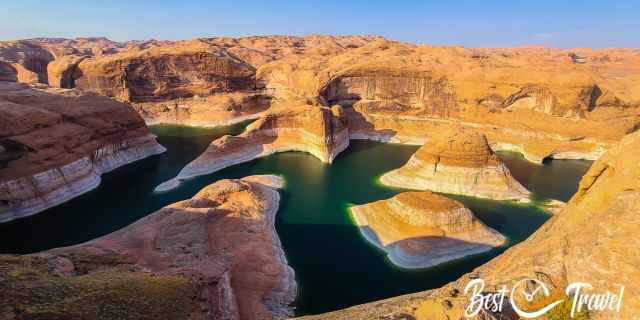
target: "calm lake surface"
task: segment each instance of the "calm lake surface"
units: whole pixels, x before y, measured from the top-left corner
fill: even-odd
[[[418,147],[355,140],[331,165],[323,164],[312,156],[302,153],[282,153],[234,166],[213,174],[189,180],[171,192],[157,194],[152,191],[158,184],[175,176],[181,168],[204,151],[211,140],[224,134],[239,134],[246,124],[231,127],[210,129],[173,126],[154,126],[151,130],[159,136],[159,142],[169,150],[165,153],[127,165],[103,176],[102,184],[96,189],[71,201],[32,217],[0,225],[0,253],[29,253],[84,242],[117,230],[166,205],[190,197],[206,185],[223,178],[237,178],[257,174],[278,174],[286,179],[276,223],[277,230],[290,264],[296,272],[299,290],[296,306],[298,315],[321,313],[371,301],[442,286],[494,257],[507,248],[502,248],[428,269],[406,270],[393,266],[382,251],[369,244],[352,224],[347,213],[348,206],[388,198],[404,190],[386,188],[377,182],[379,175],[403,165]],[[576,190],[578,181],[592,163],[587,161],[557,160],[540,165],[530,163],[516,153],[499,153],[515,177],[535,194],[537,200],[552,198],[567,201]],[[459,196],[451,196],[463,202],[483,221],[509,238],[509,246],[524,240],[550,217],[536,206],[484,200]]]

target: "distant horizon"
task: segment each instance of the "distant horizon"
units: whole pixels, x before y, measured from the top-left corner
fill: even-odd
[[[204,36],[180,39],[160,39],[156,38],[140,39],[115,40],[105,36],[85,36],[67,37],[45,36],[16,39],[0,39],[0,41],[20,41],[27,40],[50,39],[72,40],[85,39],[98,39],[103,38],[110,41],[118,43],[137,42],[160,41],[175,42],[202,39],[230,38],[237,39],[255,37],[297,37],[301,38],[313,36],[348,37],[352,36],[375,37],[381,37],[387,40],[411,44],[419,46],[424,45],[428,46],[449,47],[460,47],[472,49],[504,49],[527,48],[541,48],[563,50],[581,49],[602,50],[620,49],[635,50],[640,50],[640,47],[558,47],[542,44],[522,44],[506,47],[500,47],[496,46],[492,47],[486,46],[482,47],[472,46],[467,46],[460,44],[446,44],[418,43],[393,39],[379,35],[359,34],[309,34],[303,35],[281,34],[258,34],[256,35],[230,36],[223,35],[213,36]]]
[[[283,35],[297,36],[316,35],[379,35],[387,39],[409,43],[439,46],[463,46],[469,48],[508,48],[530,46],[564,49],[589,48],[594,49],[617,48],[640,49],[640,19],[635,18],[640,9],[640,3],[632,0],[592,1],[587,0],[582,2],[545,0],[523,3],[514,2],[461,0],[445,3],[436,1],[400,0],[392,2],[354,0],[350,1],[327,0],[316,3],[272,0],[267,3],[256,1],[217,1],[213,3],[204,1],[146,0],[132,2],[117,0],[108,2],[12,0],[3,2],[3,10],[0,14],[0,40],[19,40],[33,38],[77,38],[104,37],[117,42],[158,40],[163,41],[189,40],[199,38],[228,37],[234,38],[254,36]]]

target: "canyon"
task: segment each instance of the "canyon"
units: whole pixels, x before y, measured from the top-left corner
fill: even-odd
[[[390,261],[403,268],[424,268],[433,266],[470,255],[488,251],[503,244],[507,241],[501,234],[485,225],[475,217],[473,213],[460,202],[427,191],[422,192],[407,192],[401,193],[389,199],[352,207],[350,211],[352,217],[366,239],[387,252]]]
[[[453,126],[473,127],[486,135],[494,151],[509,150],[521,152],[531,161],[541,162],[545,159],[595,159],[623,136],[638,129],[640,51],[632,49],[555,49],[540,47],[521,47],[506,49],[475,49],[407,44],[373,36],[265,36],[238,38],[204,38],[182,41],[132,41],[120,43],[101,38],[59,39],[36,39],[1,42],[0,47],[0,79],[82,89],[131,103],[148,124],[171,123],[199,125],[221,125],[258,117],[273,104],[282,103],[332,107],[335,103],[345,107],[351,137],[422,145],[428,137]]]
[[[491,290],[527,277],[552,285],[554,294],[571,281],[591,281],[600,288],[622,281],[627,289],[623,313],[589,315],[597,319],[628,318],[640,311],[635,266],[639,262],[632,228],[637,222],[640,109],[640,51],[636,49],[555,49],[539,47],[492,49],[414,45],[372,36],[262,36],[239,38],[205,38],[182,41],[138,41],[116,42],[103,38],[54,39],[54,37],[0,42],[0,223],[32,215],[98,187],[100,175],[128,163],[164,152],[144,123],[216,126],[256,120],[240,135],[217,138],[174,178],[158,186],[155,191],[170,191],[184,181],[277,152],[304,151],[329,164],[356,139],[422,146],[406,165],[382,176],[381,181],[391,185],[502,200],[525,200],[530,195],[493,153],[499,151],[517,151],[529,161],[540,164],[549,159],[578,159],[597,160],[581,182],[578,193],[530,238],[445,287],[316,316],[310,319],[424,319],[461,317],[469,297],[462,293],[467,280],[481,278],[491,284]],[[293,315],[288,306],[295,298],[295,283],[273,228],[273,217],[278,208],[277,177],[218,181],[205,188],[194,197],[161,210],[113,234],[79,245],[26,256],[2,256],[3,293],[11,293],[12,309],[1,308],[1,318],[14,319],[39,314],[64,314],[69,307],[65,298],[58,304],[17,290],[28,280],[20,276],[31,273],[49,298],[60,298],[58,285],[78,293],[90,286],[133,284],[159,302],[154,317],[204,319],[210,316],[235,319],[281,318]],[[131,291],[130,300],[120,300],[107,290],[98,292],[105,306],[126,306],[133,318],[143,302]],[[499,246],[501,237],[477,226],[492,235],[491,246]],[[89,318],[97,312],[71,304]],[[39,308],[21,307],[20,301],[32,302]],[[510,317],[484,312],[483,318]],[[461,217],[474,220],[469,211]],[[251,241],[231,241],[245,236]],[[431,194],[429,204],[440,198]]]
[[[547,304],[558,298],[570,301],[563,291],[569,283],[586,282],[592,284],[595,291],[619,292],[619,285],[625,286],[623,306],[620,311],[610,310],[588,313],[589,319],[633,319],[640,311],[640,287],[635,266],[640,260],[637,248],[639,244],[630,236],[639,220],[640,175],[640,133],[635,133],[626,137],[594,163],[580,182],[578,191],[561,211],[555,215],[525,241],[511,248],[496,258],[442,288],[384,300],[318,316],[306,317],[302,319],[380,319],[384,317],[395,319],[442,319],[463,317],[470,300],[470,293],[465,293],[464,288],[472,279],[482,279],[488,284],[482,293],[497,292],[505,283],[511,287],[520,280],[532,279],[544,282],[551,292]],[[483,310],[474,318],[483,319],[519,319],[513,310],[506,307],[502,313],[493,313],[489,310]],[[572,304],[566,302],[558,308],[567,314]]]

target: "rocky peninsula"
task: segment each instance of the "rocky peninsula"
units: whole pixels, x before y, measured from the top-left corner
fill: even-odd
[[[390,262],[404,268],[424,268],[433,266],[470,255],[488,251],[503,244],[507,241],[501,234],[485,225],[474,216],[472,212],[459,202],[427,191],[401,193],[389,199],[356,206],[350,208],[351,215],[366,239],[387,252]]]
[[[232,165],[252,160],[279,152],[292,151],[306,152],[314,156],[323,162],[331,163],[337,155],[348,147],[349,141],[348,129],[344,119],[342,108],[338,106],[331,108],[302,105],[283,108],[276,108],[277,111],[271,111],[248,126],[244,133],[237,136],[224,136],[212,142],[204,153],[181,170],[177,177],[158,186],[155,191],[164,191],[177,187],[181,180],[212,173]]]
[[[280,178],[273,176],[253,176],[242,179],[221,180],[204,188],[191,198],[168,206],[116,232],[80,245],[55,249],[31,255],[20,256],[0,255],[0,276],[3,280],[0,284],[4,306],[0,312],[4,319],[53,317],[95,319],[283,319],[292,315],[289,305],[297,294],[293,270],[288,266],[274,227],[274,221],[279,201],[278,189],[284,183]],[[23,291],[25,287],[31,288],[27,293]]]
[[[148,130],[140,116],[130,106],[105,97],[70,89],[57,89],[39,85],[34,86],[12,82],[0,82],[0,223],[34,214],[73,198],[97,187],[100,182],[100,175],[121,166],[146,157],[160,153],[165,150]]]
[[[464,195],[499,200],[527,200],[530,192],[514,179],[509,170],[489,147],[486,137],[480,133],[472,130],[460,129],[446,132],[432,138],[420,148],[416,152],[404,166],[383,175],[380,180],[383,184],[396,187]]]

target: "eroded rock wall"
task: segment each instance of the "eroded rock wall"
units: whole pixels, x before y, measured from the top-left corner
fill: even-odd
[[[34,214],[73,198],[98,186],[101,174],[123,165],[164,151],[147,129],[143,121],[130,106],[104,97],[89,95],[73,90],[39,88],[23,84],[0,82],[0,178],[0,221],[6,221]]]

